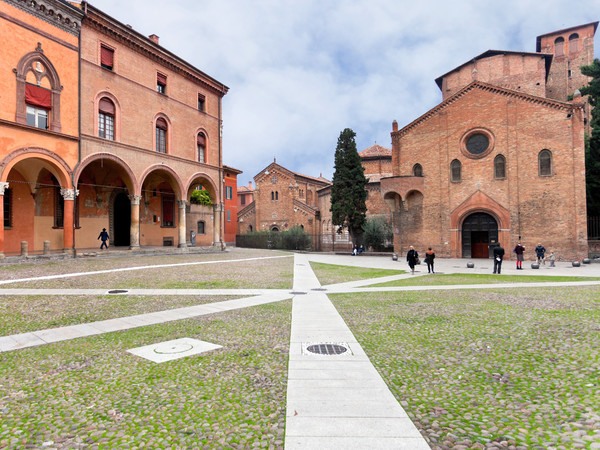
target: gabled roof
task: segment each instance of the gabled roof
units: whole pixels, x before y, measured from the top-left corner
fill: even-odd
[[[250,212],[255,209],[255,201],[253,201],[239,211],[237,212],[238,219],[244,215]]]
[[[401,136],[407,133],[411,129],[430,118],[449,105],[476,89],[486,91],[519,99],[524,101],[538,104],[553,108],[571,111],[576,109],[583,108],[583,103],[575,104],[568,102],[563,102],[542,97],[535,96],[518,91],[507,89],[479,81],[474,81],[413,121],[398,131],[391,132],[392,136]]]
[[[559,30],[541,35],[536,38],[536,51],[539,52],[541,51],[541,42],[542,38],[558,34],[562,34],[574,30],[584,28],[590,26],[594,26],[594,35],[599,23],[598,21],[595,22],[593,22],[581,25],[571,27]]]
[[[359,155],[361,159],[375,157],[392,157],[392,150],[376,144],[360,152],[359,151]]]
[[[240,193],[253,192],[255,191],[247,186],[239,186],[237,189],[238,194]]]
[[[438,77],[435,81],[441,91],[443,79],[448,75],[462,68],[467,65],[476,61],[484,59],[490,57],[500,55],[508,55],[510,54],[515,55],[530,56],[541,57],[545,59],[545,64],[546,74],[548,74],[552,60],[553,56],[554,55],[542,53],[522,52],[513,51],[491,50],[487,50],[481,54],[458,66],[446,73]]]
[[[281,171],[287,174],[291,178],[297,178],[297,177],[306,179],[309,181],[317,183],[322,185],[332,183],[326,179],[321,176],[318,178],[301,174],[290,170],[280,165],[274,161],[270,164],[264,169],[259,172],[254,178],[256,180],[262,174],[269,170],[279,169]]]

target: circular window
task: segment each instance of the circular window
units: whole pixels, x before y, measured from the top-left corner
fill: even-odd
[[[471,154],[475,155],[479,155],[483,153],[488,149],[489,145],[489,141],[488,137],[484,134],[480,133],[475,133],[468,137],[465,144],[467,149]]]
[[[477,159],[482,158],[491,152],[494,146],[494,140],[493,136],[489,131],[482,128],[478,128],[476,129],[472,129],[463,135],[461,142],[461,149],[463,154],[467,157]]]

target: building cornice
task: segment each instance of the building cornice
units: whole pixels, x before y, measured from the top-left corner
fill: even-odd
[[[28,0],[1,0],[44,21],[62,30],[75,36],[79,36],[83,16],[83,12],[67,3],[62,1],[52,0],[38,0],[34,1]]]

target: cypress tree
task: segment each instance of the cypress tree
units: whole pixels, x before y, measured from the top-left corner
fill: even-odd
[[[588,101],[593,108],[591,114],[591,136],[586,136],[585,162],[586,168],[586,190],[587,210],[588,216],[600,216],[600,61],[596,58],[591,65],[581,67],[581,72],[587,76],[592,77],[588,85],[580,89],[581,95],[589,95]]]
[[[333,224],[342,228],[348,228],[353,243],[357,246],[360,242],[366,220],[366,192],[365,187],[368,181],[364,174],[364,169],[357,151],[355,140],[356,135],[351,129],[347,128],[340,133],[335,154],[335,168],[331,193],[331,208]]]

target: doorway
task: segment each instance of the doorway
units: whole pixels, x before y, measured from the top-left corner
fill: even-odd
[[[470,215],[464,220],[462,228],[462,256],[465,258],[490,258],[493,253],[493,248],[497,245],[498,239],[498,225],[496,220],[490,215],[486,213],[475,213]]]
[[[129,246],[130,244],[131,208],[131,203],[127,194],[128,193],[119,193],[114,197],[113,216],[113,234],[112,245],[117,246]]]

